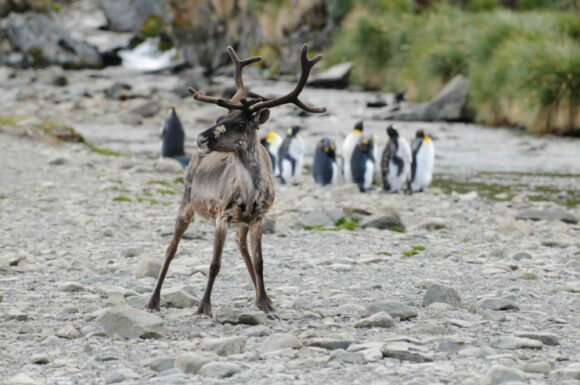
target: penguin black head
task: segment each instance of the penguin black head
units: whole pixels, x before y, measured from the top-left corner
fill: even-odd
[[[363,135],[359,140],[359,141],[358,145],[361,152],[367,154],[371,152],[373,148],[374,145],[372,136],[368,135]]]
[[[324,138],[320,140],[319,144],[319,148],[326,153],[326,155],[333,159],[335,158],[336,143],[332,140],[329,138]]]
[[[354,129],[362,132],[364,127],[363,126],[363,122],[364,121],[360,120],[359,121],[355,123]]]
[[[394,139],[398,137],[399,135],[396,129],[395,129],[392,125],[387,128],[387,131],[389,138],[393,138]]]
[[[421,129],[419,129],[416,133],[416,138],[424,138],[425,136],[424,131]]]
[[[301,129],[301,127],[297,125],[295,125],[288,129],[287,135],[288,133],[288,136],[295,137]]]

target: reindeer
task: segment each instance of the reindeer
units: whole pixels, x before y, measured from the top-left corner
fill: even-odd
[[[266,98],[245,88],[242,78],[242,69],[247,65],[260,61],[262,57],[253,57],[241,60],[230,45],[226,49],[233,62],[236,92],[230,100],[208,96],[191,88],[188,89],[195,100],[215,104],[228,110],[227,114],[217,119],[216,124],[197,135],[198,150],[193,156],[185,173],[185,190],[176,220],[174,234],[165,254],[164,261],[154,290],[146,305],[149,310],[160,311],[160,294],[162,285],[181,238],[196,213],[215,226],[212,260],[205,292],[196,313],[211,316],[211,295],[214,282],[221,268],[221,256],[228,227],[237,227],[236,239],[238,247],[255,288],[256,306],[273,319],[274,307],[266,292],[263,275],[263,263],[261,243],[265,216],[275,199],[274,179],[270,157],[257,138],[257,129],[268,120],[271,108],[290,103],[310,113],[320,113],[326,111],[326,107],[313,107],[301,101],[298,97],[305,86],[312,67],[323,57],[319,54],[312,59],[308,59],[308,46],[304,44],[300,56],[301,73],[297,84],[293,90],[285,96],[274,98]],[[250,258],[247,240],[248,231],[250,233],[253,259]]]

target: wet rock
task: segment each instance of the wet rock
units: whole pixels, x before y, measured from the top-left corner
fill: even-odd
[[[458,293],[453,288],[449,287],[439,284],[432,284],[427,290],[423,298],[423,306],[426,307],[432,304],[437,302],[446,303],[453,306],[457,307],[461,305],[461,299]]]
[[[143,118],[149,118],[154,116],[158,114],[161,110],[161,106],[159,102],[155,100],[146,102],[130,110],[130,113],[134,114]]]
[[[366,315],[368,316],[380,312],[387,312],[391,317],[395,318],[399,318],[402,320],[406,320],[412,318],[417,317],[417,312],[413,310],[405,304],[397,302],[385,301],[383,302],[378,302],[369,304],[366,309]]]
[[[146,366],[150,368],[152,370],[157,372],[161,372],[174,368],[175,364],[175,358],[171,357],[158,357],[147,361]]]
[[[149,17],[159,17],[161,23],[166,12],[163,7],[163,3],[158,0],[106,0],[101,2],[102,7],[107,21],[107,29],[120,32],[134,32],[138,31]]]
[[[20,321],[24,321],[28,320],[28,314],[17,308],[13,307],[9,307],[4,309],[4,319],[7,321],[15,320]]]
[[[16,62],[10,62],[8,55],[0,55],[0,62],[6,57],[5,64],[21,66],[40,66],[48,64],[60,65],[68,68],[101,67],[101,56],[96,48],[84,42],[74,39],[60,27],[58,22],[51,14],[30,13],[12,13],[2,22],[0,29],[3,29],[9,41],[13,51],[22,53]]]
[[[43,353],[39,354],[34,354],[30,360],[31,363],[39,365],[44,365],[49,363],[50,361],[49,356],[46,354]]]
[[[352,343],[352,341],[343,340],[339,339],[325,338],[313,338],[305,342],[305,346],[318,347],[329,350],[334,350],[341,349],[346,350]]]
[[[433,360],[432,354],[424,347],[406,342],[400,341],[396,341],[394,342],[390,342],[385,344],[381,349],[383,356],[386,357],[394,358],[405,361],[418,362],[432,362]]]
[[[310,77],[307,83],[310,87],[331,88],[338,88],[340,89],[348,87],[348,80],[353,67],[353,64],[349,62],[343,63],[337,64],[318,74]]]
[[[201,368],[199,372],[202,376],[206,377],[221,378],[225,378],[230,377],[236,374],[241,372],[241,368],[237,365],[232,363],[224,362],[211,362],[206,364]]]
[[[513,254],[511,258],[516,261],[519,261],[524,259],[528,260],[532,259],[532,257],[529,253],[525,252],[517,252]]]
[[[334,361],[351,364],[360,364],[365,361],[363,353],[359,352],[349,352],[342,350],[337,350],[332,353],[327,361]]]
[[[510,336],[499,336],[491,339],[491,346],[502,349],[519,349],[526,348],[537,349],[541,349],[543,345],[541,341],[531,339],[527,338],[522,338]]]
[[[537,362],[527,363],[521,366],[521,370],[527,373],[539,373],[547,375],[551,372],[551,367],[549,363],[545,361],[541,362]]]
[[[163,324],[162,319],[151,313],[133,308],[126,305],[122,305],[112,308],[106,309],[100,318],[100,322],[106,334],[110,336],[117,335],[126,338],[161,338],[167,334],[167,330]]]
[[[541,341],[543,344],[553,346],[559,345],[559,338],[557,335],[550,333],[537,332],[529,331],[521,331],[513,333],[517,337],[526,338]]]
[[[211,338],[207,338],[202,341],[200,348],[205,351],[210,351],[215,353],[221,356],[226,356],[234,354],[238,354],[243,353],[247,338],[240,336],[233,336],[231,337]]]
[[[191,292],[194,288],[183,286],[178,287],[170,288],[163,291],[162,296],[162,300],[167,304],[179,308],[186,308],[198,306],[200,302],[200,300],[192,295]]]
[[[75,339],[81,337],[81,333],[80,332],[75,326],[71,324],[68,324],[63,327],[57,330],[55,334],[58,337],[66,339]]]
[[[378,327],[389,328],[395,326],[395,322],[393,318],[386,312],[382,311],[383,312],[376,313],[370,316],[371,317],[364,318],[356,322],[354,325],[355,328],[367,328]]]
[[[404,228],[404,225],[398,213],[393,211],[385,214],[374,215],[363,219],[360,223],[360,228],[376,228],[382,230],[396,228]]]
[[[266,323],[267,319],[266,315],[262,311],[258,311],[250,312],[240,313],[234,310],[228,309],[220,310],[216,315],[216,320],[221,323],[226,324],[231,324],[236,325],[240,324],[251,325],[258,325]]]
[[[196,353],[189,353],[179,356],[175,360],[175,368],[179,369],[184,373],[194,374],[198,374],[201,368],[206,364],[210,362],[210,359],[206,357]]]
[[[126,380],[135,379],[139,378],[140,376],[132,370],[128,368],[122,367],[124,368],[118,368],[113,370],[108,373],[105,381],[107,385],[108,384],[118,383],[122,382]]]
[[[526,210],[518,213],[516,216],[517,219],[520,219],[536,221],[542,220],[549,221],[561,221],[565,223],[572,224],[578,224],[578,219],[573,215],[561,210]]]
[[[157,278],[159,274],[161,268],[161,264],[159,262],[151,260],[141,260],[137,266],[135,274],[136,278],[143,278],[148,277]]]
[[[499,310],[519,310],[519,308],[513,300],[506,298],[486,298],[478,301],[478,307],[482,309]]]
[[[366,106],[370,108],[378,108],[387,106],[387,103],[385,99],[380,94],[376,94],[366,99]]]
[[[266,338],[262,344],[261,351],[264,353],[266,353],[289,348],[294,349],[300,349],[302,346],[301,342],[294,336],[290,334],[282,334],[274,334]]]
[[[314,209],[305,215],[300,218],[297,223],[297,227],[318,227],[316,226],[330,227],[335,226],[336,222],[342,217],[342,212],[338,210],[334,210],[330,211],[318,209]]]
[[[525,377],[524,373],[519,370],[499,365],[495,365],[487,371],[485,375],[480,381],[479,385],[495,385],[513,381],[525,381]]]

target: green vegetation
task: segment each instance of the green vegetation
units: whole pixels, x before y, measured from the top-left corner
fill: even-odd
[[[0,200],[5,199],[7,199],[7,195],[0,195]]]
[[[412,249],[416,251],[422,251],[426,250],[426,247],[418,245],[414,246],[412,246]]]
[[[128,197],[123,195],[121,195],[114,198],[113,197],[113,201],[120,202],[129,202],[133,201]]]
[[[184,184],[184,178],[182,177],[176,177],[173,181],[174,183],[179,184]]]
[[[169,182],[161,180],[151,180],[147,183],[152,184],[157,184],[169,187],[171,187],[171,184]]]
[[[405,228],[401,226],[394,226],[389,229],[392,231],[401,233],[405,233]]]
[[[157,189],[156,191],[161,194],[172,194],[174,195],[179,194],[181,193],[177,191],[172,189]]]
[[[411,257],[415,255],[417,255],[422,251],[426,250],[426,247],[418,245],[415,245],[411,247],[411,250],[406,251],[402,252],[403,256],[407,257]]]
[[[354,218],[350,221],[343,217],[336,222],[334,227],[326,227],[321,225],[315,226],[303,226],[304,230],[328,231],[337,231],[341,230],[354,231],[358,226],[359,219]]]
[[[391,253],[387,252],[379,252],[376,254],[383,256],[391,256]]]
[[[95,146],[89,143],[85,143],[91,152],[96,153],[101,155],[119,157],[123,157],[124,155],[118,152],[111,150]]]
[[[420,13],[414,12],[413,1],[366,0],[361,2],[338,1],[344,7],[349,9],[340,30],[335,35],[333,44],[326,54],[326,66],[347,60],[355,63],[351,81],[368,89],[385,91],[406,90],[410,100],[419,102],[429,100],[455,75],[462,74],[470,81],[469,102],[479,122],[492,125],[521,124],[536,132],[580,134],[580,15],[572,13],[573,1],[520,0],[517,4],[519,11],[502,8],[497,0],[447,0]]]

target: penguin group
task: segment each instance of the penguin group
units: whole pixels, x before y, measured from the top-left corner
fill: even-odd
[[[363,133],[364,127],[363,121],[358,121],[351,132],[345,137],[342,147],[342,159],[339,166],[336,142],[329,137],[321,138],[315,149],[312,168],[312,174],[316,183],[322,186],[337,184],[340,178],[345,182],[355,184],[362,193],[368,191],[372,185],[375,173],[378,168],[378,149],[376,136]],[[401,192],[411,193],[424,191],[431,183],[434,167],[435,150],[432,138],[425,134],[423,130],[418,130],[410,145],[391,124],[386,131],[388,140],[380,159],[380,170],[383,190],[396,193]],[[283,184],[294,185],[299,184],[304,162],[305,142],[299,134],[303,127],[295,125],[288,129],[284,138],[275,132],[269,132],[259,140],[269,154],[274,175]],[[175,109],[171,107],[161,129],[161,157],[175,159],[186,169],[191,157],[184,153],[185,132]]]
[[[186,168],[190,161],[191,157],[185,154],[184,150],[185,132],[174,107],[169,108],[169,113],[162,126],[160,137],[161,139],[160,154],[162,158],[170,158],[176,160],[185,168]]]

